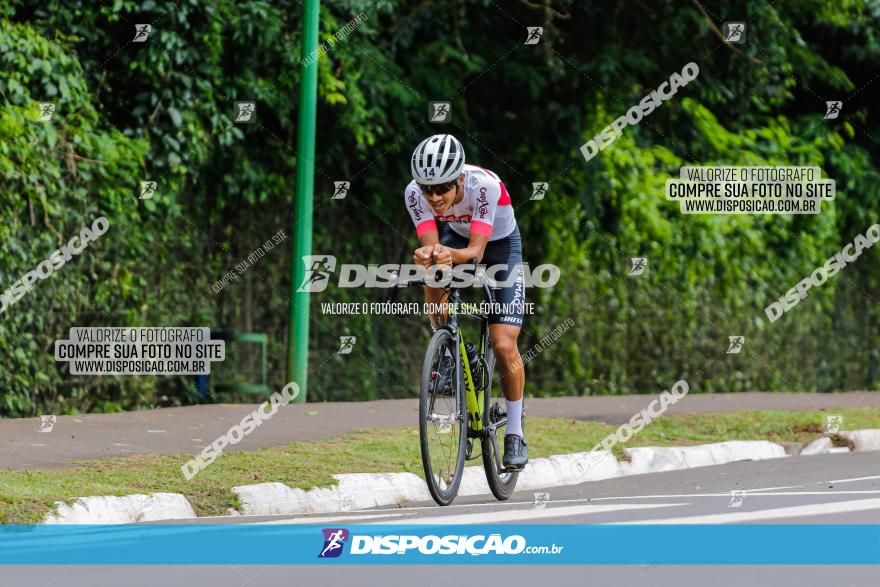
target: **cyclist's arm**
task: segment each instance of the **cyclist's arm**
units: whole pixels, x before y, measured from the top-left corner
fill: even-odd
[[[431,246],[439,244],[439,240],[438,231],[436,230],[432,230],[424,232],[418,236],[420,242],[422,246]]]
[[[461,249],[448,248],[452,257],[453,264],[470,263],[475,256],[479,264],[482,259],[490,234],[476,233],[471,230],[468,247]]]
[[[420,242],[424,246],[439,244],[438,230],[434,215],[417,186],[415,182],[411,182],[404,191],[404,200]]]

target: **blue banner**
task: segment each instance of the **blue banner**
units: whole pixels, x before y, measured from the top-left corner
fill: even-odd
[[[508,525],[360,525],[338,526],[287,524],[155,524],[141,525],[0,526],[0,564],[394,564],[660,564],[880,564],[880,525]]]

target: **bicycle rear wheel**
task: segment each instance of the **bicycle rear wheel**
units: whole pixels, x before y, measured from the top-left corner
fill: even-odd
[[[457,493],[463,472],[467,439],[467,429],[464,416],[464,389],[460,364],[454,360],[456,340],[448,330],[440,329],[433,336],[428,346],[423,365],[420,396],[419,423],[421,452],[426,482],[433,499],[440,505],[450,505]]]
[[[504,435],[506,428],[506,414],[504,408],[504,400],[500,384],[500,377],[495,374],[495,357],[490,345],[486,356],[487,376],[487,388],[484,392],[483,421],[486,432],[481,441],[484,468],[488,484],[493,495],[499,500],[506,500],[510,498],[514,491],[518,478],[518,472],[502,472],[503,445]],[[493,430],[492,425],[498,426]]]

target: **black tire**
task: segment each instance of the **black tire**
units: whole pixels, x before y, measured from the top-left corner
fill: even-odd
[[[463,475],[467,438],[467,422],[464,416],[464,388],[460,362],[455,365],[452,381],[452,395],[439,394],[436,383],[439,378],[437,367],[440,360],[444,355],[444,347],[449,347],[454,357],[456,340],[448,330],[441,329],[434,333],[426,352],[422,371],[419,412],[419,426],[421,453],[426,482],[434,501],[442,506],[450,505],[455,498]],[[443,446],[443,441],[448,439],[451,443],[447,450]],[[434,402],[433,416],[429,411],[433,398]]]
[[[499,500],[503,501],[509,499],[513,494],[518,478],[518,472],[500,473],[503,449],[505,425],[497,430],[497,439],[495,434],[486,433],[481,441],[484,468],[488,484],[493,495]],[[499,409],[503,406],[503,396],[499,382],[495,385],[495,357],[490,346],[487,352],[486,361],[488,377],[488,389],[484,392],[483,421],[484,428],[492,424],[493,404]]]

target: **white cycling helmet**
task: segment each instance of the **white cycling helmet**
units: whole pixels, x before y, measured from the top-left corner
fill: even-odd
[[[414,150],[411,161],[411,170],[414,180],[418,183],[428,185],[435,185],[449,182],[458,179],[463,169],[465,161],[465,154],[461,143],[453,136],[449,134],[438,134],[430,137],[421,142]]]

